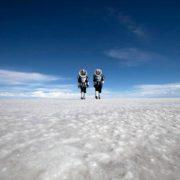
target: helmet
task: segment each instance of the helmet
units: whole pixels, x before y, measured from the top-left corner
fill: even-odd
[[[79,74],[82,78],[83,77],[87,76],[87,71],[85,69],[81,69],[79,72]]]
[[[97,76],[100,76],[102,74],[102,70],[100,69],[96,69],[94,74]]]

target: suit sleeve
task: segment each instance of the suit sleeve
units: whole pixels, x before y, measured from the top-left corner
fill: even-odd
[[[93,76],[93,82],[95,82],[96,81],[95,76],[94,74]]]
[[[81,83],[81,79],[79,75],[77,78],[78,79],[78,83]]]
[[[87,84],[89,81],[89,79],[87,75],[86,82]]]
[[[104,75],[102,75],[102,81],[106,80],[105,79]]]

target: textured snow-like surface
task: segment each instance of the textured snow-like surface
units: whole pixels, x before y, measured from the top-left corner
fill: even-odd
[[[121,180],[132,180],[178,180],[180,177],[180,100],[176,99],[122,100],[88,100],[84,101],[78,100],[48,100],[50,99],[18,100],[0,100],[0,179],[5,180]]]

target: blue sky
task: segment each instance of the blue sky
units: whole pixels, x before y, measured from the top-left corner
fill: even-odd
[[[93,94],[92,81],[92,74],[96,68],[102,68],[106,78],[104,89],[105,96],[124,97],[180,97],[180,15],[179,11],[180,7],[180,2],[172,0],[162,1],[132,1],[128,0],[124,1],[111,0],[105,1],[97,1],[89,0],[85,1],[27,0],[28,1],[18,0],[15,1],[8,0],[0,2],[0,97],[68,97],[72,98],[77,97],[78,91],[76,81],[77,73],[80,68],[84,68],[88,70],[91,86],[88,94]]]

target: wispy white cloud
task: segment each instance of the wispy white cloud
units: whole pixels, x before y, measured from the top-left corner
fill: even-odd
[[[160,61],[167,58],[157,53],[152,52],[150,51],[146,51],[135,48],[124,48],[120,49],[114,48],[116,49],[111,49],[105,52],[105,56],[106,55],[109,57],[116,59],[120,62],[120,64],[128,66],[136,66],[145,63],[153,61],[156,62]]]
[[[76,92],[72,89],[74,89],[73,84],[59,84],[59,80],[67,80],[70,78],[66,78],[52,75],[43,74],[38,72],[23,72],[6,70],[0,69],[0,97],[15,97],[13,98],[19,97],[30,98],[34,97],[45,98],[73,98],[77,96],[77,92]]]
[[[121,97],[128,98],[180,98],[180,83],[170,83],[166,84],[148,84],[136,85],[131,88],[131,89],[126,91],[113,93],[113,97],[118,97],[123,98]]]
[[[12,71],[8,70],[0,69],[0,84],[10,84],[14,85],[21,84],[25,84],[31,82],[35,83],[44,82],[53,81],[58,80],[63,78],[51,75],[48,75],[40,73],[34,72],[26,72]]]
[[[122,13],[118,13],[117,17],[118,17],[119,22],[129,31],[133,33],[135,35],[141,38],[145,38],[147,35],[143,29],[142,26],[141,26],[134,21],[130,16],[124,15]]]
[[[112,16],[117,19],[119,24],[120,24],[127,29],[127,31],[133,34],[137,37],[142,39],[143,37],[143,39],[148,37],[148,35],[145,29],[142,25],[138,23],[129,15],[127,15],[117,9],[113,8],[108,8],[108,15],[111,16]]]
[[[34,90],[36,91],[24,92],[0,92],[0,97],[6,97],[23,98],[57,98],[64,99],[77,98],[79,94],[77,93],[61,91],[62,90],[57,91],[57,90],[46,91],[38,90]]]
[[[135,90],[134,94],[138,95],[142,97],[180,97],[180,83],[170,83],[168,84],[148,84],[135,86]]]
[[[55,90],[48,91],[44,91],[40,90],[42,91],[35,91],[30,94],[30,97],[46,98],[56,98],[67,99],[71,99],[78,98],[79,97],[79,93],[71,92],[67,91]]]

